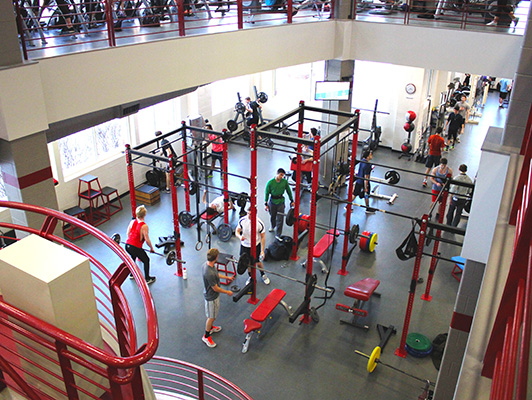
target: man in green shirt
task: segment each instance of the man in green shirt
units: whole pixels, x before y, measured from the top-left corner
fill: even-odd
[[[283,226],[283,216],[285,209],[285,202],[284,193],[286,192],[291,202],[289,206],[294,207],[294,202],[292,192],[288,182],[284,177],[286,173],[284,169],[280,168],[277,171],[277,175],[266,184],[265,193],[265,210],[270,213],[271,227],[268,231],[272,232],[275,230],[277,239],[281,238]]]

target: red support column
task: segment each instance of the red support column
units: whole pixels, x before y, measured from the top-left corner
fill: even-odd
[[[125,153],[126,155],[127,171],[129,187],[132,218],[136,218],[136,203],[135,188],[133,170],[132,161],[130,151],[130,145],[126,143],[126,149]]]
[[[178,23],[179,36],[185,36],[185,29],[184,10],[184,1],[182,0],[177,0]]]
[[[256,242],[255,244],[257,227],[257,158],[256,135],[256,126],[254,123],[251,127],[251,137],[250,141],[251,153],[251,170],[250,179],[251,193],[250,197],[251,217],[251,257],[253,266],[256,266],[256,260],[257,256],[256,251]],[[251,275],[253,283],[253,288],[251,296],[247,303],[256,304],[260,301],[256,296],[256,268],[251,268]]]
[[[410,286],[409,295],[401,339],[400,345],[395,351],[395,355],[406,359],[407,354],[405,349],[408,332],[415,295],[416,288],[424,245],[428,219],[428,214],[423,215],[422,220],[419,237],[416,257]]]
[[[301,170],[301,155],[302,147],[301,143],[298,143],[297,148],[297,156],[296,179],[294,203],[294,214],[296,218],[293,228],[293,242],[292,253],[290,257],[291,260],[295,261],[299,260],[299,256],[297,255],[298,247],[299,225],[299,211],[301,194],[300,193],[300,188],[302,179]],[[299,114],[298,133],[298,137],[303,138],[304,111],[304,103],[302,100],[299,104],[300,108]]]
[[[315,136],[313,155],[312,187],[310,213],[309,233],[308,244],[307,266],[306,281],[312,276],[313,270],[313,252],[314,246],[317,210],[316,201],[316,195],[318,190],[319,176],[320,150],[320,136]],[[311,307],[307,306],[307,309],[301,319],[301,322],[305,323],[309,323],[311,320],[309,313]],[[309,295],[307,286],[305,289],[305,299]]]
[[[359,118],[357,118],[356,125],[354,128],[353,133],[351,154],[350,169],[350,176],[348,188],[347,205],[345,227],[345,232],[350,232],[350,220],[352,211],[353,191],[354,187],[355,167],[357,150],[358,132],[358,128]],[[337,274],[345,276],[349,273],[346,269],[348,258],[347,260],[348,248],[348,235],[344,235],[343,251],[342,256],[342,262],[341,269]],[[355,110],[355,114],[359,116],[361,110]]]
[[[185,190],[185,208],[187,212],[190,212],[190,197],[189,192],[190,184],[189,180],[190,180],[188,171],[187,158],[187,147],[186,140],[187,142],[186,132],[185,121],[182,121],[182,145],[183,157],[182,155],[183,163],[183,170]]]
[[[175,166],[173,164],[172,157],[169,157],[169,164],[170,176],[172,177],[171,184],[171,194],[172,208],[174,229],[175,245],[176,257],[178,260],[182,260],[181,244],[180,235],[179,218],[179,214],[177,194],[177,188],[173,182],[173,178],[175,170]],[[176,276],[183,277],[182,263],[177,261],[177,270],[175,274]]]
[[[293,0],[287,0],[287,23],[290,24],[292,23],[293,17]]]
[[[239,30],[243,29],[243,0],[237,0],[237,20],[238,28]]]
[[[224,194],[224,223],[229,224],[229,219],[228,215],[229,211],[229,207],[228,202],[229,202],[228,181],[228,176],[227,174],[228,170],[228,166],[227,143],[224,138],[223,144],[223,148],[222,169],[222,175]],[[223,129],[223,132],[226,133],[226,129]]]
[[[438,259],[432,256],[427,280],[425,293],[421,297],[421,299],[430,302],[432,298],[430,295],[430,291],[432,282],[437,265]],[[438,212],[438,221],[440,224],[444,222],[444,217],[448,195],[448,189],[444,188],[442,194]],[[439,243],[440,243],[439,239],[441,236],[441,230],[437,229],[435,237],[438,239],[434,239],[433,256],[438,256]],[[453,177],[448,173],[447,178],[450,179]]]

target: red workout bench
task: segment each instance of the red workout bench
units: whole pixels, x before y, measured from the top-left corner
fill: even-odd
[[[363,309],[363,303],[368,302],[372,295],[380,297],[379,293],[375,292],[381,281],[371,278],[366,278],[346,287],[344,295],[355,299],[354,306],[349,307],[340,303],[336,304],[336,309],[353,314],[353,317],[351,321],[340,320],[340,323],[348,324],[368,331],[369,327],[368,325],[361,324],[356,321],[360,317],[365,317],[368,315],[367,311]]]
[[[209,214],[208,215],[206,209],[204,212],[200,214],[200,218],[204,221],[211,226],[211,230],[213,234],[216,234],[217,230],[213,222],[215,219],[222,215],[222,213]],[[201,228],[201,223],[200,226]]]
[[[340,235],[340,230],[329,229],[326,233],[316,244],[313,249],[313,258],[318,260],[317,261],[321,264],[323,273],[327,273],[328,269],[324,262],[320,259],[325,252],[331,245],[336,238]],[[306,262],[302,263],[303,268],[306,266]]]
[[[251,319],[244,319],[244,332],[247,334],[242,348],[242,353],[247,353],[251,339],[256,330],[260,336],[260,329],[262,328],[262,324],[280,302],[290,316],[291,308],[282,300],[286,294],[285,291],[275,288],[269,294],[257,307],[250,316]]]

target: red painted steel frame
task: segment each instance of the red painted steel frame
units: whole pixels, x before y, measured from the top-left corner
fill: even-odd
[[[353,192],[354,186],[355,168],[356,160],[359,122],[359,118],[357,118],[356,127],[354,127],[353,133],[351,154],[350,169],[350,179],[348,187],[348,192],[346,213],[345,230],[346,233],[350,231],[350,222],[352,210]],[[345,276],[349,273],[346,269],[348,260],[347,256],[348,252],[348,243],[349,236],[345,233],[344,238],[341,269],[337,274]],[[359,116],[360,110],[355,110],[355,115]]]
[[[173,181],[174,177],[175,170],[175,166],[173,164],[172,156],[169,156],[169,166],[171,181],[171,193],[172,207],[174,230],[175,242],[175,246],[176,256],[178,260],[182,260],[179,219],[178,208],[177,189]],[[177,261],[177,270],[175,274],[176,276],[183,277],[182,263]]]
[[[430,294],[431,285],[438,262],[438,252],[441,234],[442,231],[439,228],[436,232],[436,238],[438,238],[434,240],[433,252],[432,253],[434,257],[431,258],[431,263],[428,274],[425,293],[421,297],[421,299],[430,302],[432,298]],[[442,189],[443,191],[441,198],[441,202],[439,206],[438,217],[438,222],[443,224],[447,201],[448,197],[448,188],[446,187]],[[447,178],[451,180],[452,175],[448,173]]]
[[[251,220],[251,236],[250,240],[251,244],[251,249],[250,249],[253,266],[256,266],[256,260],[257,256],[256,251],[257,215],[257,157],[256,134],[256,126],[254,123],[251,127],[251,137],[250,141],[251,159],[250,189],[251,195],[250,194]],[[248,303],[253,304],[257,304],[259,301],[256,296],[256,268],[251,268],[251,275],[253,283],[253,288],[251,296],[248,300]]]
[[[227,142],[223,139],[223,146],[222,167],[221,165],[222,170],[222,174],[224,194],[224,223],[229,224],[229,215],[228,217],[229,210],[229,206],[228,177],[228,155],[227,153],[228,149]],[[225,133],[228,131],[224,128],[223,131]]]
[[[301,167],[302,163],[302,159],[300,154],[302,151],[302,144],[298,142],[297,147],[297,161],[296,171],[295,188],[294,215],[296,218],[293,228],[293,242],[292,253],[290,257],[291,260],[295,261],[299,260],[298,251],[299,222],[299,212],[300,200],[301,196],[300,189],[302,178]],[[301,138],[303,137],[304,120],[304,111],[303,107],[305,102],[300,102],[300,106],[298,128],[298,137]]]
[[[182,146],[183,156],[182,154],[183,162],[183,172],[184,176],[185,194],[185,207],[186,211],[190,213],[191,208],[190,205],[190,196],[189,192],[190,186],[187,159],[186,131],[186,126],[185,121],[182,121],[182,136],[183,134]]]
[[[405,349],[408,332],[415,296],[416,287],[417,283],[424,245],[428,219],[429,217],[426,213],[422,218],[417,251],[413,272],[411,281],[408,301],[402,333],[401,341],[399,347],[396,349],[394,354],[400,357],[406,358],[407,354]]]
[[[126,143],[126,155],[127,171],[129,187],[132,218],[136,218],[136,202],[135,189],[133,169],[130,151],[130,145]]]

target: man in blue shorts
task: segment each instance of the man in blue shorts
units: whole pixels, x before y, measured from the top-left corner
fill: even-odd
[[[358,178],[355,182],[354,191],[353,193],[355,197],[358,196],[361,198],[364,198],[366,207],[366,213],[371,214],[375,213],[375,210],[369,206],[370,189],[371,189],[369,180],[371,175],[372,167],[369,162],[372,158],[372,151],[368,148],[363,150],[362,155],[362,159],[359,165],[358,171],[356,176]]]

